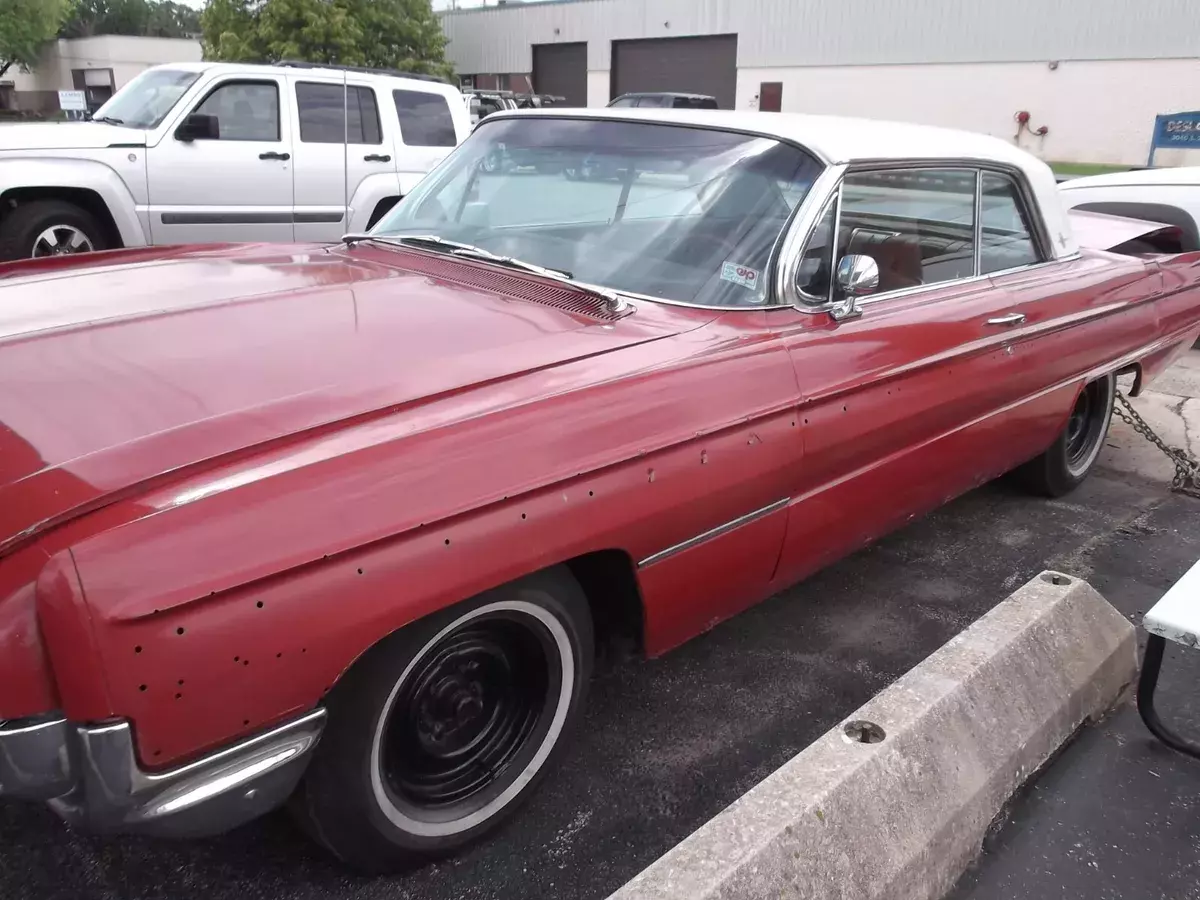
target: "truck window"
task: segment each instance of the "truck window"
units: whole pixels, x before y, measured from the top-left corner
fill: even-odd
[[[434,147],[453,147],[458,143],[453,120],[445,97],[439,94],[419,91],[393,90],[392,94],[400,126],[403,143],[409,146]]]
[[[273,81],[226,81],[212,91],[196,109],[196,113],[215,116],[219,124],[219,140],[232,141],[279,142],[280,136],[279,98],[277,83]]]
[[[296,82],[296,97],[299,117],[301,142],[320,143],[382,144],[382,137],[378,110],[373,89],[349,85],[343,98],[343,85],[329,83]]]

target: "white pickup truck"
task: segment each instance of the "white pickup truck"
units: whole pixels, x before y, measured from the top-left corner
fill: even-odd
[[[373,224],[471,131],[471,121],[460,91],[439,81],[372,70],[293,64],[272,65],[189,63],[151,67],[131,81],[85,122],[0,125],[0,260],[124,247],[223,241],[330,241]]]

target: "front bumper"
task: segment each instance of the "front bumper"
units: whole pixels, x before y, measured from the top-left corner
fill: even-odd
[[[223,832],[279,806],[294,789],[322,733],[326,711],[318,709],[179,768],[157,772],[142,771],[136,758],[132,726],[126,720],[94,725],[75,725],[59,717],[0,723],[0,797],[45,801],[65,820],[86,830],[180,837],[203,837]]]

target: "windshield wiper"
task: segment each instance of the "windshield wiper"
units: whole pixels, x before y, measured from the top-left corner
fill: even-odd
[[[452,255],[496,264],[564,282],[588,291],[601,297],[617,312],[625,308],[624,302],[617,293],[605,288],[575,280],[571,272],[542,266],[522,260],[497,254],[480,247],[430,234],[385,236],[361,233],[343,235],[342,242],[349,245],[369,241],[386,245],[403,247],[411,245],[444,248]]]
[[[125,122],[122,119],[110,116],[100,116],[98,117],[93,117],[88,121],[98,122],[120,126],[124,126]]]

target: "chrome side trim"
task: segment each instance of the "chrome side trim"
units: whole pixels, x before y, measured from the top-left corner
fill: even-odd
[[[649,556],[637,563],[638,568],[646,567],[708,540],[724,534],[788,505],[790,498],[784,498],[773,503],[730,521]]]
[[[0,796],[34,800],[47,800],[68,792],[73,785],[70,761],[67,750],[68,722],[60,716],[46,719],[25,719],[0,722]]]
[[[279,726],[183,766],[160,772],[144,772],[138,764],[132,726],[126,721],[93,726],[76,725],[72,741],[78,780],[74,791],[49,802],[52,809],[69,823],[94,831],[150,834],[177,837],[204,837],[224,832],[280,805],[293,791],[323,730],[326,714],[320,707]]]
[[[805,246],[813,229],[819,221],[830,199],[839,191],[841,181],[847,167],[843,165],[832,165],[823,170],[814,181],[809,191],[795,212],[790,225],[783,239],[775,269],[774,299],[779,307],[795,307],[805,311],[820,311],[823,307],[804,303],[796,287],[796,276]],[[837,237],[835,232],[832,253],[836,255]]]

